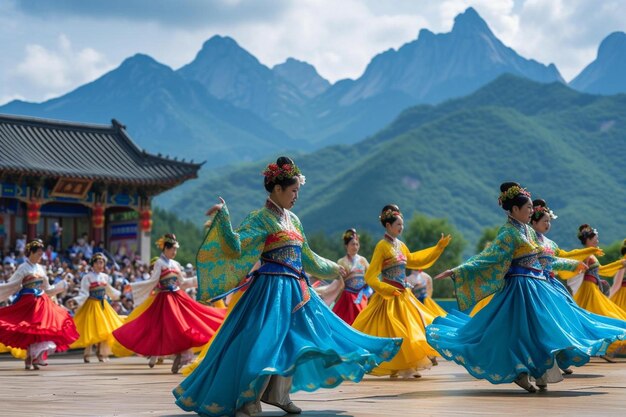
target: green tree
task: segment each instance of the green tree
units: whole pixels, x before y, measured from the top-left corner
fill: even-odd
[[[623,257],[620,252],[622,245],[626,244],[626,240],[622,241],[616,241],[607,246],[602,247],[606,255],[600,258],[600,262],[603,264],[607,264],[612,262]]]
[[[410,251],[417,251],[435,245],[443,234],[452,236],[452,240],[435,265],[427,271],[433,277],[437,274],[445,270],[459,265],[462,261],[461,255],[467,243],[460,232],[446,218],[432,218],[422,214],[417,213],[405,224],[404,240]],[[435,280],[433,283],[433,297],[442,298],[448,298],[453,297],[453,284],[451,280],[447,279],[445,280]]]
[[[156,207],[153,211],[153,225],[151,233],[151,237],[153,244],[151,251],[151,256],[157,256],[161,253],[154,243],[160,237],[167,233],[171,233],[175,234],[180,244],[177,255],[176,260],[182,264],[191,263],[195,265],[195,260],[197,251],[204,237],[204,233],[201,227],[188,220],[182,220],[174,213]]]
[[[489,227],[484,229],[479,240],[476,245],[476,253],[480,253],[485,247],[487,243],[491,242],[496,238],[498,231],[501,226],[495,225],[497,226]]]

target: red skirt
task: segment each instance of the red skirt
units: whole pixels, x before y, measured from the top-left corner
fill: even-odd
[[[56,351],[63,351],[68,349],[70,344],[78,339],[79,335],[72,319],[67,311],[53,302],[47,295],[37,296],[30,294],[23,294],[17,303],[0,309],[0,342],[8,346],[16,348],[27,349],[31,344],[50,341],[56,344]]]
[[[126,348],[136,353],[146,356],[163,356],[180,353],[188,349],[206,344],[216,332],[218,328],[224,320],[227,310],[205,306],[195,301],[183,290],[176,291],[165,291],[158,293],[149,308],[136,318],[115,330],[112,334],[118,342]]]
[[[358,295],[344,290],[333,306],[333,312],[348,324],[351,325],[359,314],[367,305],[367,297],[363,296],[361,302],[358,304],[354,303],[357,299]]]

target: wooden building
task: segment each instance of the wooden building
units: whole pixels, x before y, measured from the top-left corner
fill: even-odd
[[[89,240],[103,243],[111,253],[121,250],[138,252],[143,260],[148,260],[150,255],[151,201],[153,197],[195,177],[201,165],[149,154],[135,145],[122,124],[113,119],[111,126],[70,122],[0,114],[0,248],[7,250],[14,247],[17,238],[25,234],[30,239],[40,237],[49,243],[54,238],[54,229],[61,228],[56,235],[64,249],[86,233]]]

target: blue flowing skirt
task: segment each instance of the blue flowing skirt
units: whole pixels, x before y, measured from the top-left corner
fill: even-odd
[[[446,317],[438,317],[426,330],[428,343],[444,357],[465,367],[472,376],[496,384],[513,382],[521,373],[526,373],[538,379],[557,362],[559,367],[581,366],[588,362],[591,356],[603,354],[611,343],[626,338],[626,322],[592,314],[571,303],[571,297],[566,298],[560,290],[547,280],[519,277],[506,278],[505,287],[497,293],[489,303],[472,318],[460,312],[454,312]]]
[[[319,388],[332,388],[347,380],[358,382],[368,372],[382,362],[393,358],[402,344],[402,339],[379,338],[366,335],[351,328],[329,309],[314,291],[310,290],[311,299],[296,311],[292,311],[302,300],[302,291],[298,281],[287,276],[261,275],[255,279],[231,312],[216,335],[204,360],[173,392],[178,406],[185,410],[212,416],[232,415],[246,403],[253,402],[259,397],[265,381],[271,375],[292,376],[292,391],[313,391]]]

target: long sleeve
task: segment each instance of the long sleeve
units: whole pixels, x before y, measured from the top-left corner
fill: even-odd
[[[499,290],[504,285],[504,277],[511,264],[515,248],[515,236],[510,228],[503,226],[490,246],[461,265],[453,269],[453,278],[456,290],[457,299],[460,310],[466,310],[482,299]]]
[[[43,275],[43,282],[42,284],[43,290],[50,298],[66,290],[68,286],[67,282],[63,280],[57,284],[53,285],[50,284],[48,278],[43,269],[44,268],[40,266],[36,268],[40,270],[40,275]]]
[[[76,302],[79,307],[83,305],[88,298],[89,296],[89,289],[90,283],[89,278],[92,274],[86,274],[81,280],[81,286],[80,284],[79,294],[73,298]]]
[[[582,261],[566,258],[556,257],[551,260],[551,266],[552,270],[557,271],[569,271],[574,272],[578,270],[578,268]]]
[[[602,252],[601,249],[595,247],[591,247],[576,249],[569,251],[562,250],[562,249],[557,247],[555,253],[557,257],[571,259],[579,261],[583,261],[592,255],[598,255]]]
[[[365,281],[375,292],[386,298],[392,298],[397,289],[393,286],[384,282],[379,279],[382,269],[385,253],[385,247],[386,243],[384,241],[380,241],[375,248],[369,267],[365,274]]]
[[[445,237],[440,239],[438,243],[435,246],[411,253],[403,242],[401,246],[403,252],[407,258],[407,269],[426,269],[432,266],[439,258],[451,240],[450,237]]]
[[[12,275],[6,283],[0,284],[0,301],[4,301],[8,299],[15,293],[20,290],[22,281],[25,275],[24,273],[24,269],[21,265]]]
[[[259,259],[262,252],[269,228],[269,219],[263,217],[261,210],[250,213],[235,232],[232,227],[228,210],[225,204],[215,215],[211,221],[203,242],[198,251],[196,259],[197,267],[198,301],[208,302],[213,298],[222,294],[237,286]]]
[[[615,261],[606,265],[600,265],[598,271],[599,275],[609,277],[611,277],[617,273],[621,269],[625,268],[624,263],[624,258]]]
[[[112,300],[119,300],[121,296],[121,291],[120,291],[116,289],[112,286],[112,280],[110,276],[106,275],[106,293],[108,297]]]
[[[130,283],[134,304],[138,305],[144,302],[149,296],[158,283],[160,278],[163,262],[161,259],[159,259],[155,262],[152,273],[149,279],[144,281],[134,282]]]

